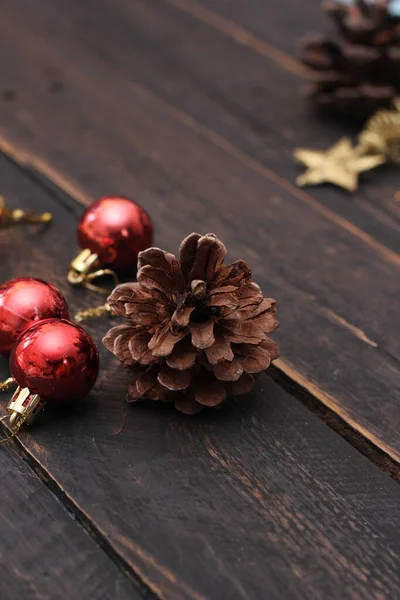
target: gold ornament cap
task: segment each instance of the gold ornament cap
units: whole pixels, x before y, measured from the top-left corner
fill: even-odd
[[[12,438],[18,433],[22,426],[31,424],[44,405],[44,402],[38,394],[34,394],[27,388],[22,388],[18,386],[7,406],[7,414],[1,418],[1,421],[5,421],[11,430],[11,434],[0,442],[1,443],[6,442]]]
[[[71,263],[67,278],[69,283],[74,286],[79,286],[81,285],[93,291],[103,294],[108,295],[110,290],[103,288],[92,283],[92,281],[98,278],[109,276],[113,279],[114,287],[119,286],[119,280],[115,272],[110,269],[98,269],[99,264],[99,258],[97,254],[93,253],[88,249],[83,249]]]

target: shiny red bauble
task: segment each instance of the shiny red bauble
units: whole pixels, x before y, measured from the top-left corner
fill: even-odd
[[[10,359],[10,373],[20,388],[28,388],[32,394],[38,394],[45,403],[58,404],[65,404],[86,396],[92,388],[96,381],[99,369],[99,357],[97,348],[91,337],[80,327],[66,320],[48,319],[32,326],[22,334],[12,351]]]
[[[85,211],[78,225],[78,240],[82,249],[88,249],[94,254],[98,255],[100,261],[106,265],[116,268],[123,268],[131,266],[135,263],[138,253],[152,245],[153,237],[153,227],[150,217],[144,209],[133,201],[123,197],[104,197],[95,202]]]
[[[34,278],[18,278],[9,281],[0,286],[0,354],[8,356],[20,334],[36,322],[50,318],[60,318],[69,319],[68,307],[64,298],[57,288],[50,284]]]

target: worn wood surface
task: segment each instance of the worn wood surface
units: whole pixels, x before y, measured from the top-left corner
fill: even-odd
[[[272,19],[269,5],[259,0],[225,2],[221,0],[207,0],[201,3],[196,0],[166,0],[173,6],[242,46],[242,53],[246,50],[261,67],[258,76],[259,86],[252,86],[247,71],[242,72],[241,93],[236,104],[250,108],[249,115],[259,115],[259,132],[264,139],[263,125],[270,132],[275,122],[274,132],[281,136],[280,145],[286,149],[289,143],[289,155],[284,151],[274,163],[268,162],[277,171],[287,177],[293,167],[288,160],[293,146],[328,147],[341,136],[355,134],[359,131],[346,121],[323,119],[309,111],[301,95],[306,83],[306,72],[297,60],[302,37],[308,33],[323,33],[336,37],[335,28],[322,10],[320,0],[301,2],[286,0],[275,5]],[[398,177],[395,169],[382,168],[382,177],[367,176],[368,186],[363,186],[355,196],[356,202],[349,202],[345,195],[340,198],[328,188],[314,190],[313,195],[322,203],[382,241],[386,245],[399,251],[399,204],[393,196],[398,187]],[[252,151],[262,160],[271,161],[272,157],[255,147]],[[280,89],[281,106],[274,103]],[[271,95],[271,87],[278,81],[277,91]],[[286,113],[276,112],[282,110],[281,105],[286,108]],[[268,71],[263,67],[268,60]],[[271,120],[271,110],[276,117]],[[259,62],[255,56],[262,57]]]
[[[43,482],[14,450],[3,446],[1,450],[0,527],[0,575],[1,579],[0,594],[2,599],[51,600],[67,598],[117,600],[140,599],[140,595],[136,593],[133,585],[120,567],[115,564],[81,526],[53,495]]]
[[[304,0],[301,4],[294,0],[285,0],[275,4],[272,15],[270,8],[263,0],[249,0],[245,3],[240,0],[201,0],[168,0],[174,5],[202,19],[216,27],[223,28],[226,34],[233,36],[233,32],[242,30],[242,41],[257,51],[257,40],[260,45],[259,52],[263,43],[270,46],[269,54],[282,63],[289,58],[296,58],[299,45],[299,38],[310,32],[316,33],[325,31],[331,33],[334,29],[333,25],[326,17],[321,7],[321,0]],[[284,55],[279,55],[279,51],[283,51]]]
[[[364,211],[357,198],[353,200],[336,190],[300,191],[293,184],[296,168],[286,155],[280,132],[303,130],[324,137],[326,128],[306,120],[306,111],[293,88],[293,76],[279,64],[245,48],[194,16],[162,0],[109,3],[103,0],[95,4],[72,2],[35,2],[20,0],[5,3],[0,29],[0,49],[7,60],[0,63],[2,77],[15,92],[15,100],[1,103],[0,122],[6,140],[23,147],[46,173],[84,201],[104,193],[117,191],[140,198],[150,210],[157,228],[157,245],[173,249],[194,225],[204,231],[215,230],[228,244],[235,256],[247,257],[264,289],[278,298],[282,325],[279,335],[283,351],[282,369],[397,461],[400,456],[397,402],[399,394],[399,333],[398,304],[400,255],[395,252],[399,238],[395,218],[380,219]],[[225,89],[225,98],[241,98],[251,88],[249,77],[263,78],[264,86],[268,85],[268,98],[262,99],[263,118],[269,127],[261,135],[250,131],[249,124],[234,117],[221,100],[206,104],[215,84]],[[286,171],[286,178],[250,155],[244,140],[250,136],[267,153],[262,160]],[[337,206],[346,207],[346,219],[319,200],[325,192]],[[394,189],[375,194],[375,204],[393,195]],[[389,171],[381,180],[394,183],[397,173]],[[232,138],[232,122],[241,129]],[[250,113],[258,114],[256,105],[249,104]]]
[[[46,414],[33,430],[19,436],[30,467],[22,465],[21,485],[33,467],[49,485],[42,494],[59,509],[61,526],[71,516],[51,496],[51,490],[76,517],[77,553],[93,545],[92,570],[100,569],[99,583],[105,580],[103,596],[84,579],[82,595],[121,597],[218,599],[333,598],[396,598],[400,593],[398,525],[400,520],[398,484],[340,437],[341,422],[355,429],[356,446],[398,480],[400,455],[399,414],[399,210],[392,198],[400,179],[394,169],[374,173],[354,199],[330,188],[301,192],[292,184],[298,171],[289,154],[294,144],[328,145],[347,127],[315,119],[296,94],[303,75],[294,58],[293,37],[322,22],[314,0],[304,3],[282,0],[265,19],[266,4],[260,1],[134,0],[43,1],[5,0],[0,21],[0,158],[1,190],[13,205],[53,211],[56,221],[47,232],[14,230],[0,233],[0,280],[30,274],[56,283],[67,296],[73,311],[99,301],[94,294],[69,290],[64,277],[75,250],[76,221],[83,208],[95,196],[120,192],[140,199],[155,220],[157,245],[175,251],[181,239],[192,230],[214,231],[228,244],[232,259],[247,258],[265,292],[277,298],[282,327],[277,335],[283,354],[278,366],[294,390],[295,398],[265,375],[252,394],[218,412],[189,419],[167,408],[126,406],[123,399],[129,378],[104,350],[99,382],[89,399],[69,414]],[[314,401],[330,408],[335,432],[299,402],[301,386]],[[40,591],[32,598],[47,597],[44,565],[49,559],[43,550],[41,566],[28,574]],[[87,325],[98,343],[109,325],[104,321]],[[61,599],[75,596],[62,578],[57,594]],[[13,515],[9,511],[0,525],[7,532]],[[7,363],[1,361],[0,375],[7,376]],[[56,553],[51,564],[64,569]],[[12,533],[0,545],[3,554]],[[64,543],[72,544],[72,529]]]
[[[94,393],[71,413],[46,413],[33,429],[18,436],[35,467],[50,478],[54,489],[69,499],[70,508],[91,530],[94,537],[105,540],[130,576],[152,595],[161,598],[219,599],[254,598],[378,598],[395,596],[400,588],[400,577],[397,567],[400,551],[396,531],[400,520],[398,484],[367,460],[293,398],[279,388],[268,376],[262,378],[251,396],[226,406],[222,411],[190,419],[164,407],[130,407],[122,401],[129,380],[109,354],[102,349],[102,372]],[[0,158],[3,190],[13,206],[32,207],[39,211],[54,210],[55,224],[45,232],[15,230],[2,234],[0,279],[29,274],[45,278],[58,285],[66,295],[73,311],[96,301],[96,295],[69,290],[63,276],[75,245],[75,223],[81,208],[71,199],[12,164],[7,158]],[[90,330],[98,343],[109,324],[105,321],[90,323]],[[1,377],[7,376],[7,361],[0,362]]]
[[[27,15],[29,29],[33,23],[38,32],[53,28],[69,36],[70,44],[81,44],[129,78],[142,83],[172,104],[180,108],[289,181],[293,181],[300,170],[294,163],[291,154],[294,146],[309,144],[324,147],[353,130],[346,125],[336,122],[322,121],[309,111],[298,91],[305,82],[299,75],[300,67],[295,62],[288,64],[282,57],[270,58],[251,46],[238,44],[235,37],[221,33],[217,17],[210,15],[205,23],[200,17],[204,14],[193,9],[194,2],[183,0],[156,0],[150,3],[142,0],[132,3],[119,0],[111,5],[107,0],[68,3],[64,0],[53,3],[42,3],[40,20],[35,5],[34,18]],[[365,181],[378,181],[379,197],[365,185],[352,203],[346,194],[339,195],[329,188],[312,193],[323,205],[350,221],[395,250],[399,250],[400,213],[398,203],[392,198],[397,183],[395,170],[382,169],[386,176],[367,174]],[[303,4],[285,1],[279,10],[298,15],[298,37],[306,26]],[[275,27],[268,19],[265,23],[266,35]],[[65,11],[68,16],[60,25],[59,12]],[[105,45],[104,39],[114,42]],[[62,43],[59,38],[56,43],[59,47]]]

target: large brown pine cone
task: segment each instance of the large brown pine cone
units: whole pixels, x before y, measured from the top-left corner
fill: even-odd
[[[400,16],[390,11],[391,0],[375,0],[370,3],[365,0],[358,0],[346,6],[341,2],[330,0],[323,2],[323,8],[334,21],[340,38],[336,40],[322,35],[309,35],[302,41],[301,59],[304,64],[312,69],[312,83],[309,89],[309,94],[314,103],[320,108],[330,110],[358,120],[364,120],[379,109],[390,107],[395,97],[400,94]]]
[[[157,248],[151,248],[139,254],[137,283],[122,284],[116,288],[108,300],[113,310],[126,319],[126,323],[112,328],[103,340],[105,345],[134,375],[127,399],[132,402],[145,399],[173,402],[178,409],[188,414],[194,414],[206,406],[217,407],[224,402],[228,394],[246,393],[251,389],[255,375],[266,369],[279,354],[278,345],[265,335],[274,331],[279,325],[275,315],[275,300],[263,297],[260,287],[251,280],[251,272],[246,262],[240,260],[228,266],[223,264],[227,251],[221,241],[213,234],[201,235],[193,233],[181,243],[179,260],[173,255]]]

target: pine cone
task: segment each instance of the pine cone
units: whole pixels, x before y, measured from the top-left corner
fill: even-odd
[[[354,4],[345,5],[340,2],[330,0],[323,3],[324,10],[334,21],[339,35],[342,39],[337,41],[321,35],[312,35],[305,38],[302,44],[301,61],[313,70],[312,83],[308,91],[309,96],[317,107],[352,117],[357,120],[364,120],[379,109],[391,107],[394,99],[400,92],[400,16],[390,13],[391,0],[376,0],[370,4],[365,0],[356,0]]]
[[[133,381],[129,389],[128,402],[149,399],[174,403],[179,410],[192,415],[206,406],[215,407],[222,405],[228,394],[241,394],[249,391],[257,374],[266,369],[279,354],[278,345],[265,335],[274,331],[279,325],[275,315],[275,300],[263,297],[260,287],[252,281],[250,269],[245,261],[239,260],[228,266],[223,264],[227,251],[221,241],[213,234],[201,235],[193,233],[181,243],[179,260],[173,255],[154,247],[139,253],[137,283],[120,284],[108,299],[113,311],[125,318],[127,323],[112,328],[102,342],[133,374]]]

